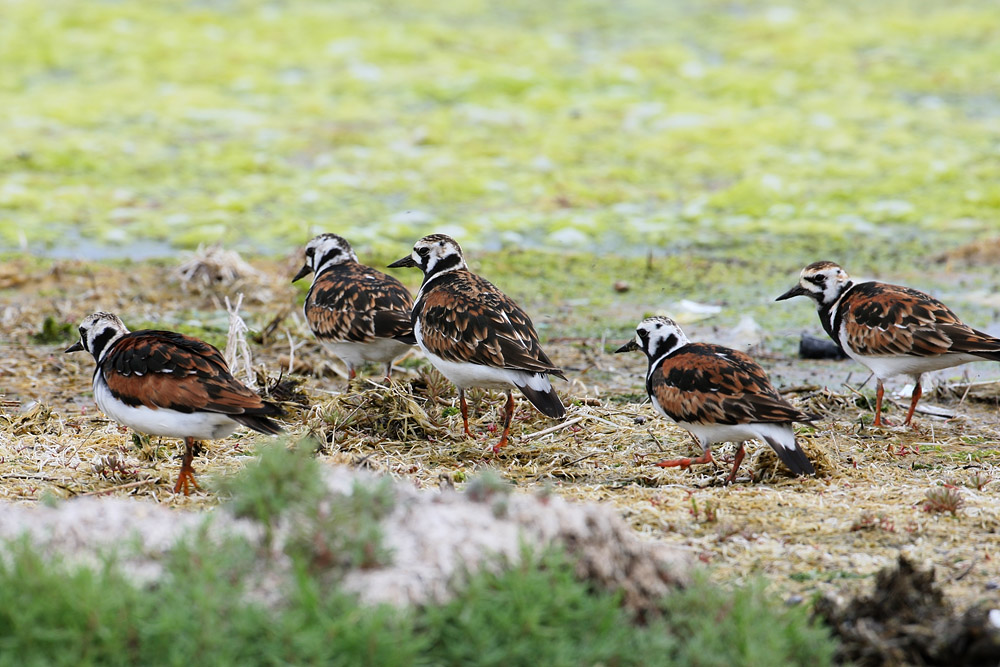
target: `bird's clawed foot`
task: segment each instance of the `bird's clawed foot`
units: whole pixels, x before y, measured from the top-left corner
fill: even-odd
[[[687,469],[692,465],[710,463],[714,462],[712,457],[711,450],[705,450],[703,454],[696,458],[684,458],[669,460],[664,460],[657,463],[655,465],[662,468],[671,467],[679,467],[683,470]]]
[[[920,431],[920,427],[919,423],[911,419],[907,419],[901,423],[897,423],[879,415],[872,423],[872,427],[877,428],[894,428],[900,426],[909,426],[913,431],[918,432]]]
[[[919,455],[920,451],[920,447],[919,444],[913,443],[912,449],[903,444],[900,445],[898,451],[893,451],[893,445],[890,443],[887,448],[888,453],[898,456],[904,456],[910,454]]]
[[[745,445],[741,443],[736,453],[733,467],[731,473],[727,476],[726,481],[727,484],[731,484],[735,482],[738,470],[745,456]]]
[[[190,494],[192,486],[194,490],[200,490],[200,487],[197,482],[193,470],[190,467],[186,468],[182,468],[180,472],[176,483],[173,490],[175,494],[183,492],[185,496],[191,495]]]
[[[503,448],[507,446],[509,441],[505,434],[499,441],[488,450],[493,454],[498,454]]]
[[[875,414],[877,415],[872,423],[872,427],[879,428],[888,428],[895,427],[897,424],[883,417],[879,414]]]
[[[196,490],[201,490],[195,479],[192,463],[194,452],[194,439],[188,436],[185,440],[185,451],[183,457],[181,469],[174,487],[173,492],[176,494],[183,491],[184,495],[188,496],[192,487]]]

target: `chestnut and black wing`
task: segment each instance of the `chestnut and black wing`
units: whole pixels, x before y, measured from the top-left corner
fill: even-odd
[[[519,306],[488,281],[468,271],[458,270],[440,274],[418,304],[415,313],[420,317],[420,331],[423,345],[433,354],[449,361],[469,363],[539,373],[551,374],[565,379],[561,370],[555,367],[541,348],[536,332],[530,319]]]
[[[119,339],[105,357],[98,370],[115,398],[132,407],[165,408],[185,413],[200,411],[222,413],[254,429],[269,433],[277,433],[282,429],[266,418],[283,414],[278,406],[264,400],[232,376],[224,359],[218,349],[202,341],[174,332],[149,330],[132,332]]]
[[[347,262],[330,268],[317,277],[306,300],[305,311],[310,327],[317,338],[334,341],[369,342],[377,338],[390,338],[405,339],[412,335],[411,312],[413,302],[409,292],[396,278],[355,262]]]
[[[762,368],[746,354],[719,345],[692,343],[667,356],[654,367],[647,381],[647,389],[667,415],[676,421],[703,424],[786,423],[794,421],[809,422],[816,418],[797,410],[776,392]]]
[[[920,291],[905,287],[875,282],[857,284],[844,298],[841,305],[843,324],[849,346],[859,354],[869,356],[909,355],[918,356],[935,356],[948,353],[968,353],[996,359],[1000,358],[1000,340],[973,329],[965,324],[943,303]]]

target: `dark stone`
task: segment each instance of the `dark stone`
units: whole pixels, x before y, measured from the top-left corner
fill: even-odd
[[[803,334],[800,340],[799,353],[800,358],[807,359],[825,359],[840,360],[848,358],[847,356],[839,346],[827,337],[818,337],[807,334]]]

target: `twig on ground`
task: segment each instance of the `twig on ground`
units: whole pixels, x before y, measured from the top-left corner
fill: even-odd
[[[15,479],[36,480],[54,482],[59,482],[59,480],[55,478],[41,475],[37,475],[13,473],[0,475],[0,479]]]
[[[294,369],[295,347],[294,341],[292,336],[290,330],[286,329],[285,332],[288,340],[290,352],[289,350],[289,354],[288,373],[292,374]]]
[[[521,440],[529,440],[541,437],[568,427],[580,422],[587,418],[584,416],[580,416],[534,433],[523,436],[521,436]]]
[[[75,497],[80,497],[95,496],[138,487],[156,482],[158,480],[150,478],[117,486],[107,488],[79,494]]]

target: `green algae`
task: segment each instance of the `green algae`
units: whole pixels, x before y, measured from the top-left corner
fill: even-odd
[[[741,239],[805,238],[817,241],[920,239],[928,247],[981,237],[992,229],[1000,200],[1000,163],[995,158],[1000,131],[1000,19],[989,1],[790,2],[777,6],[762,1],[685,3],[573,1],[552,6],[536,3],[322,2],[79,3],[71,0],[0,2],[0,248],[58,249],[71,232],[100,246],[129,248],[134,241],[165,241],[184,248],[214,242],[267,254],[290,251],[319,230],[330,230],[392,253],[429,231],[451,231],[475,248],[541,246],[640,253],[647,247],[727,246],[736,252]]]

